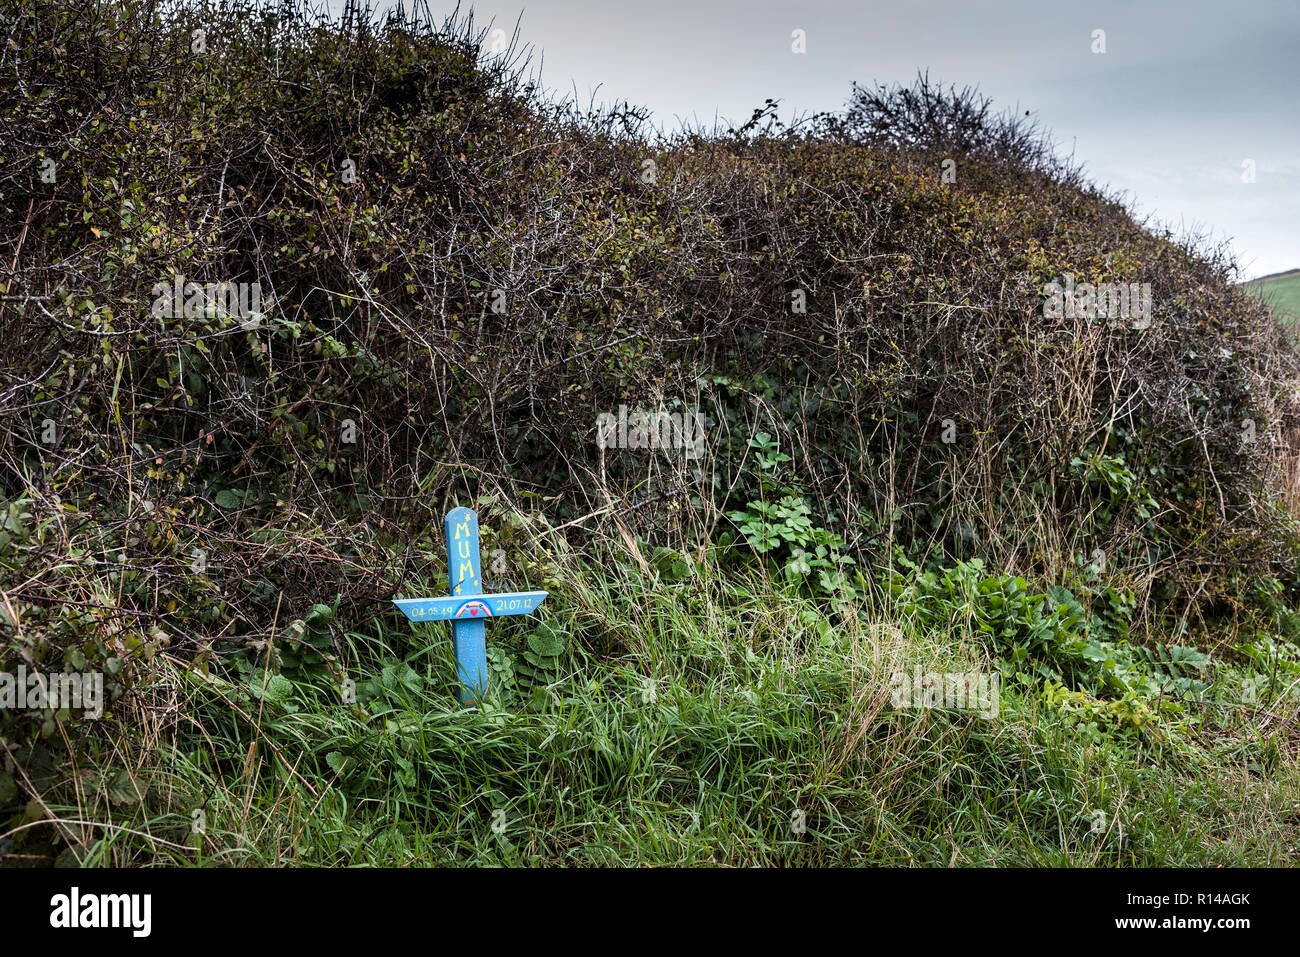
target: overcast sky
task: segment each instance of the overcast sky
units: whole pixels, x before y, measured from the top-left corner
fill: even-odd
[[[656,125],[672,128],[684,121],[743,120],[768,96],[781,101],[781,116],[842,107],[853,83],[910,81],[921,68],[946,84],[978,84],[997,106],[1033,110],[1067,153],[1073,151],[1094,180],[1130,194],[1139,209],[1180,232],[1193,229],[1231,240],[1246,278],[1300,267],[1300,0],[1091,0],[1074,4],[1047,0],[807,0],[787,3],[749,0],[482,0],[473,4],[477,21],[511,30],[522,12],[521,36],[543,59],[542,82],[548,88],[606,101],[627,100],[651,108]],[[792,30],[805,31],[807,53],[792,53]],[[1105,53],[1093,53],[1095,30],[1104,30]],[[435,14],[450,12],[454,4],[429,0]],[[1243,182],[1246,161],[1253,161],[1254,182]]]

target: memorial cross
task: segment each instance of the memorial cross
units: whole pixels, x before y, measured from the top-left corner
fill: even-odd
[[[481,698],[487,690],[488,672],[486,658],[485,623],[486,618],[528,614],[539,606],[549,593],[543,591],[484,594],[482,588],[478,521],[476,512],[459,506],[446,514],[444,525],[447,540],[449,596],[428,598],[393,599],[393,603],[412,621],[450,621],[462,702]]]

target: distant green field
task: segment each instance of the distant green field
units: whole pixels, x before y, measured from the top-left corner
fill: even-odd
[[[1262,298],[1274,308],[1281,318],[1290,323],[1300,322],[1300,269],[1259,278],[1244,284],[1259,292]]]

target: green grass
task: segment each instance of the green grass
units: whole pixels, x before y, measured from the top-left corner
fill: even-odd
[[[993,669],[976,634],[957,619],[945,629],[880,626],[892,613],[868,603],[850,610],[800,595],[752,567],[719,571],[711,561],[696,563],[684,581],[671,585],[626,549],[605,554],[561,557],[540,625],[565,644],[554,677],[529,689],[506,677],[477,708],[456,704],[445,625],[412,626],[393,615],[367,633],[338,636],[338,660],[316,670],[287,666],[285,637],[260,654],[210,662],[206,673],[175,659],[159,670],[139,712],[122,720],[135,788],[118,785],[101,798],[87,779],[81,801],[49,810],[80,838],[82,864],[323,865],[1283,865],[1296,854],[1300,791],[1282,729],[1266,694],[1255,709],[1230,705],[1241,667],[1217,662],[1205,703],[1178,703],[1140,733],[1082,726],[1076,714],[1054,708],[1029,682],[1004,681],[1000,715],[991,721],[970,712],[895,710],[889,702],[889,676],[896,671]],[[521,655],[538,620],[494,621],[488,641],[495,661]],[[344,664],[359,693],[350,705],[339,698]],[[280,666],[278,679],[258,669],[268,653]]]
[[[1244,284],[1260,294],[1264,301],[1272,306],[1280,318],[1289,323],[1300,321],[1300,268],[1260,278]]]

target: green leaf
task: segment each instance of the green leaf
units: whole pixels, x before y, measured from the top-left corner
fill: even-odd
[[[125,770],[121,770],[116,774],[108,785],[107,792],[110,801],[117,804],[137,803],[140,799],[142,789],[138,788],[136,783],[129,772]]]
[[[243,497],[241,493],[233,489],[223,489],[216,494],[214,500],[217,506],[225,510],[232,510],[240,507],[243,503]]]
[[[293,683],[282,675],[276,674],[267,675],[259,669],[250,675],[249,686],[254,696],[279,704],[288,700],[292,695],[294,688]]]
[[[318,630],[325,627],[332,618],[334,613],[332,607],[328,605],[318,603],[311,606],[305,618],[306,623],[314,630]]]
[[[344,754],[339,751],[331,751],[326,754],[326,763],[335,773],[341,776],[352,770],[358,763],[356,759]]]
[[[420,691],[424,685],[424,679],[405,662],[390,659],[386,661],[381,670],[381,684],[390,690],[397,690],[400,685],[411,691]]]
[[[544,658],[555,658],[563,652],[565,643],[562,635],[549,626],[543,625],[529,635],[527,640],[529,648],[537,655]]]
[[[543,657],[529,650],[525,650],[522,654],[524,660],[533,665],[535,669],[546,672],[553,672],[558,671],[559,663],[557,657]]]
[[[691,567],[685,556],[675,551],[663,547],[655,548],[651,561],[665,583],[674,584],[687,580],[691,575]]]

